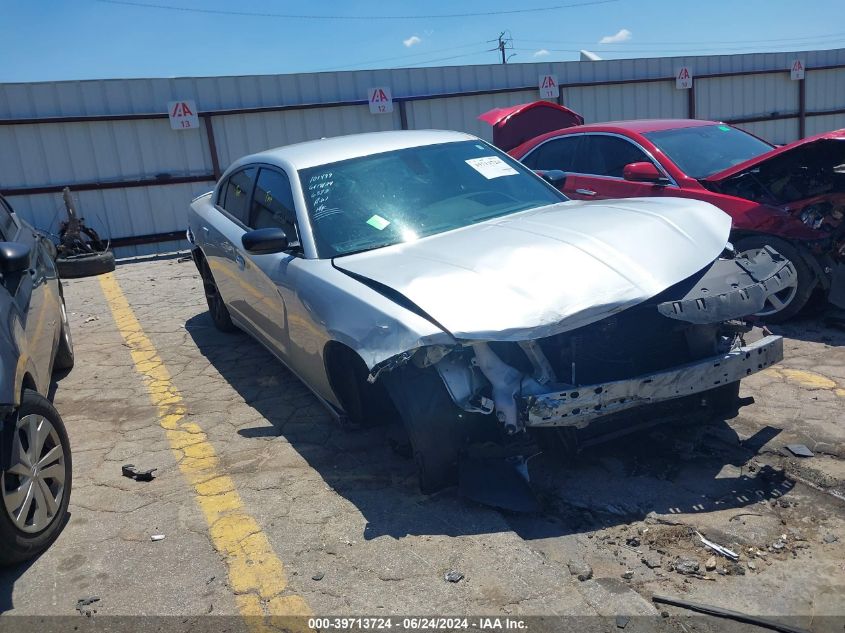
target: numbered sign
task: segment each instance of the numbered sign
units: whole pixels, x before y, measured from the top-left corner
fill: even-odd
[[[378,87],[376,88],[371,88],[368,92],[369,109],[372,114],[393,113],[393,104],[391,90],[387,87]]]
[[[194,129],[199,127],[198,111],[194,100],[182,100],[180,101],[172,101],[168,103],[168,112],[171,128],[175,130]]]
[[[541,75],[539,78],[539,87],[540,97],[543,99],[557,99],[559,92],[559,87],[556,75],[552,75]]]
[[[803,80],[805,76],[805,65],[803,60],[797,59],[792,62],[790,69],[790,75],[792,80]]]
[[[676,76],[676,89],[691,89],[693,84],[693,75],[691,69],[685,66],[678,69]]]

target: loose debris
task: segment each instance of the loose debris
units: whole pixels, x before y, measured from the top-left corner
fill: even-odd
[[[803,444],[789,444],[784,447],[794,455],[798,457],[814,457],[814,453]]]
[[[823,542],[827,544],[831,544],[836,542],[839,540],[837,536],[831,533],[827,533],[823,538]]]
[[[142,471],[137,469],[133,464],[126,464],[122,466],[122,474],[124,477],[131,478],[137,481],[147,482],[151,481],[155,478],[153,474],[157,469],[157,468]]]
[[[739,555],[731,550],[707,539],[698,532],[696,534],[704,545],[725,557],[734,560],[739,560]]]
[[[456,583],[460,581],[464,578],[464,574],[456,570],[451,570],[444,575],[445,580],[452,583]]]
[[[618,615],[616,618],[616,624],[617,628],[624,629],[630,621],[630,616]]]
[[[684,575],[691,575],[698,574],[700,567],[700,562],[694,559],[678,557],[672,564],[674,571]]]
[[[82,598],[78,599],[75,608],[80,614],[91,618],[92,613],[96,613],[96,609],[86,609],[86,607],[96,602],[100,601],[100,597],[92,596],[93,597]]]
[[[325,574],[325,573],[321,571],[312,575],[312,580],[316,581],[320,581],[324,578]]]
[[[698,612],[733,620],[740,622],[774,630],[783,633],[810,633],[804,629],[799,628],[773,621],[717,607],[664,596],[655,595],[651,598],[655,603],[666,604]]]
[[[165,539],[166,538],[164,534],[153,534],[155,535],[151,535],[150,540],[154,542],[160,541]]]
[[[574,561],[569,561],[567,565],[571,575],[576,576],[578,580],[583,582],[592,578],[593,574],[593,570],[590,565],[572,560]]]
[[[705,570],[707,571],[711,571],[715,570],[717,565],[715,556],[711,556],[705,563]]]

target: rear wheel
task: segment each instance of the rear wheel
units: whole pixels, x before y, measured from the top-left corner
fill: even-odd
[[[71,491],[72,469],[70,445],[62,419],[49,401],[35,391],[25,390],[16,417],[12,419],[11,433],[4,434],[3,442],[11,442],[10,462],[8,468],[0,473],[0,541],[4,544],[0,550],[0,564],[14,564],[36,555],[48,547],[61,531],[66,515]]]
[[[231,317],[214,279],[210,269],[204,257],[200,256],[195,259],[203,282],[204,287],[204,291],[210,315],[215,326],[219,330],[223,332],[232,332],[237,329],[231,319]]]
[[[795,316],[807,303],[818,283],[816,276],[805,261],[798,248],[786,241],[776,237],[756,235],[739,239],[734,245],[737,255],[747,254],[752,256],[768,245],[792,262],[797,274],[792,284],[769,297],[763,309],[754,315],[767,322],[774,323],[781,323]]]

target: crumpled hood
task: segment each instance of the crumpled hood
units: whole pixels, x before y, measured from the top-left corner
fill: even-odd
[[[418,306],[428,317],[460,340],[518,340],[548,336],[587,325],[641,302],[700,271],[718,257],[726,245],[731,225],[730,217],[712,205],[700,201],[671,198],[644,198],[613,201],[570,201],[515,214],[411,242],[334,259],[336,268],[388,287]]]

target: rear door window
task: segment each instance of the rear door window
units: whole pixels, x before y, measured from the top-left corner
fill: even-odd
[[[250,202],[257,168],[251,167],[233,173],[228,179],[221,193],[219,201],[220,206],[243,225],[247,225],[250,208]]]
[[[640,149],[628,140],[614,136],[600,135],[584,135],[573,171],[582,174],[622,178],[624,166],[634,162],[651,162],[648,156]]]
[[[523,162],[527,166],[532,169],[543,170],[553,170],[572,171],[573,165],[581,136],[566,136],[545,142],[534,150]]]
[[[267,168],[262,168],[259,173],[253,197],[248,225],[254,229],[277,227],[282,228],[285,232],[291,245],[295,245],[299,242],[296,220],[296,215],[290,182],[287,175],[275,170]]]

